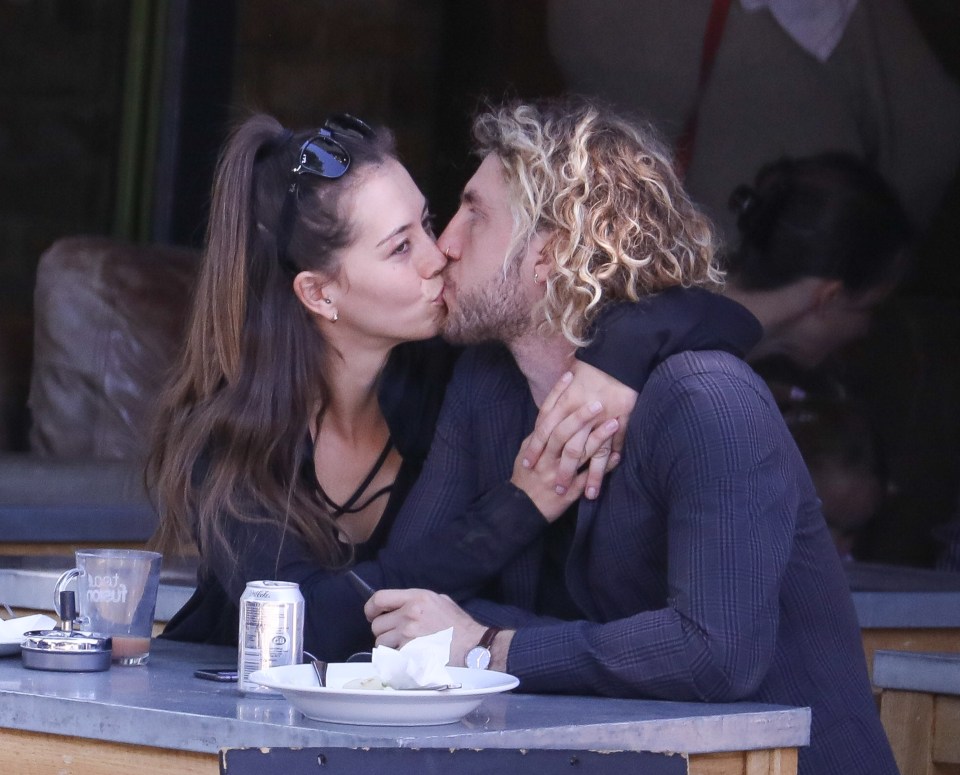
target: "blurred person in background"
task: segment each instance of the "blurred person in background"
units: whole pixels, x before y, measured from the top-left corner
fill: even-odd
[[[810,392],[799,386],[768,379],[768,384],[780,407],[787,425],[805,461],[821,502],[821,508],[839,554],[843,560],[854,560],[856,539],[876,516],[882,505],[887,484],[886,468],[879,440],[865,412],[850,396],[827,395]]]
[[[801,157],[839,149],[869,161],[897,192],[918,229],[929,227],[960,164],[960,87],[938,60],[904,0],[688,0],[679,4],[656,0],[548,0],[549,49],[561,70],[568,89],[602,98],[661,127],[685,162],[685,186],[718,226],[726,244],[736,243],[736,216],[725,207],[730,193],[751,172],[782,155]]]
[[[724,293],[750,310],[763,325],[764,336],[747,358],[753,363],[777,355],[806,370],[820,366],[829,355],[867,334],[874,309],[891,295],[906,271],[914,233],[897,196],[876,170],[849,154],[834,152],[796,159],[785,158],[762,167],[751,185],[739,185],[731,196],[730,205],[737,215],[738,240],[725,259],[728,276]]]

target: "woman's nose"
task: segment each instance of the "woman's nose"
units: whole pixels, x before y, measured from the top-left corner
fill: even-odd
[[[445,268],[447,261],[446,255],[442,252],[437,243],[433,243],[430,249],[421,263],[420,272],[421,276],[428,279],[437,275]]]
[[[437,240],[437,245],[445,257],[446,261],[459,261],[461,256],[459,245],[456,235],[456,225],[458,213],[457,213],[442,232]]]

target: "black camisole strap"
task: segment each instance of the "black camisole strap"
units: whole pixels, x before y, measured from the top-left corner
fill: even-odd
[[[364,493],[383,466],[393,446],[392,437],[388,437],[386,444],[371,469],[355,491],[343,505],[339,504],[329,497],[317,481],[317,490],[323,501],[333,509],[332,516],[336,518],[345,514],[353,514],[361,511],[378,498],[391,491],[394,485],[392,483],[381,488],[357,506],[355,504]]]

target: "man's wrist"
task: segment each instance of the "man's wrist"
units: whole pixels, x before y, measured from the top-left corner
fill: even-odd
[[[491,652],[492,641],[501,628],[493,626],[486,628],[476,645],[468,651],[464,661],[465,666],[469,668],[484,670],[489,667],[492,659]]]
[[[510,645],[515,632],[514,630],[501,630],[495,636],[490,646],[491,660],[489,668],[500,672],[506,672]]]

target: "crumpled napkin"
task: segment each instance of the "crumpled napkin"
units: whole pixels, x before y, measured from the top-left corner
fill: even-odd
[[[453,627],[433,634],[413,639],[397,650],[384,646],[376,646],[372,652],[372,664],[381,681],[387,686],[397,689],[408,689],[433,685],[453,683],[452,677],[446,668],[449,658],[453,632]]]
[[[56,626],[56,621],[50,617],[42,614],[35,614],[0,621],[0,642],[12,643],[22,639],[26,632],[36,630],[49,630]]]

